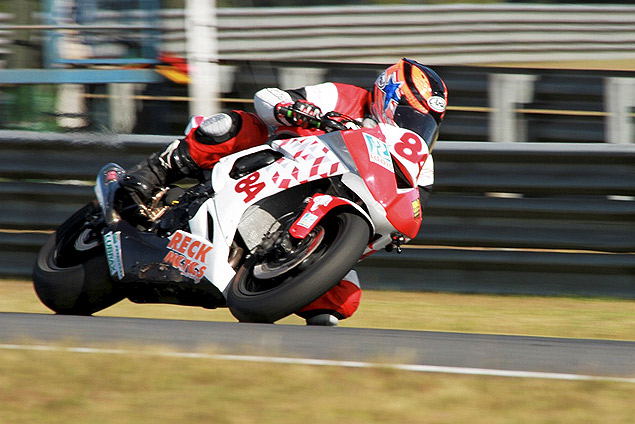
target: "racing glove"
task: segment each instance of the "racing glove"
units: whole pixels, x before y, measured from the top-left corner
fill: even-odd
[[[275,117],[281,124],[286,125],[297,126],[305,129],[310,128],[319,128],[322,115],[321,109],[316,105],[305,100],[298,100],[293,103],[287,102],[278,103],[275,107],[274,112]]]

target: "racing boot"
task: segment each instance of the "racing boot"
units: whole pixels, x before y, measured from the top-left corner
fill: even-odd
[[[340,319],[335,315],[339,315],[334,311],[327,311],[324,313],[320,313],[306,318],[306,325],[313,326],[331,326],[333,327],[338,325]]]
[[[183,140],[178,140],[169,145],[162,153],[154,154],[128,171],[124,179],[121,183],[128,193],[136,193],[143,202],[148,201],[156,188],[168,185],[186,177],[201,179],[202,175],[202,169],[192,158],[188,142],[193,140],[194,144],[209,145],[221,144],[233,138],[240,130],[243,121],[239,113],[233,111],[229,113],[218,113],[209,117],[197,116],[192,117],[185,131],[187,141]]]
[[[153,154],[149,157],[126,172],[126,174],[121,182],[122,187],[130,194],[135,194],[145,203],[151,198],[154,190],[160,187],[166,186],[184,178],[188,177],[200,179],[202,172],[201,168],[197,165],[190,155],[188,146],[186,142],[181,140],[177,140],[172,143],[162,152]]]

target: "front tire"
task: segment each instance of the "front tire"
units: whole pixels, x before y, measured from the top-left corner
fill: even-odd
[[[325,235],[320,245],[303,263],[281,276],[270,279],[259,279],[254,276],[253,268],[258,265],[256,258],[251,258],[239,270],[231,284],[227,296],[227,303],[232,314],[241,322],[255,322],[272,323],[293,313],[315,300],[335,286],[358,261],[368,244],[370,231],[369,226],[363,217],[349,212],[341,212],[325,219],[322,223]]]
[[[110,306],[124,298],[123,294],[111,281],[99,226],[90,224],[89,219],[100,213],[98,206],[93,202],[82,208],[64,223],[47,241],[41,249],[34,267],[33,276],[34,288],[39,299],[49,308],[58,314],[89,315]]]

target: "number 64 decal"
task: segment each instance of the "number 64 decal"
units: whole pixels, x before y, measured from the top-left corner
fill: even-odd
[[[247,203],[256,197],[256,196],[261,190],[265,188],[266,184],[265,182],[258,182],[260,176],[259,172],[254,172],[247,177],[238,182],[234,189],[238,193],[244,193],[247,195],[243,202]]]

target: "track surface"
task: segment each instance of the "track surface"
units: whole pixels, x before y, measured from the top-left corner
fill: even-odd
[[[79,345],[95,344],[108,345],[132,342],[139,345],[170,346],[180,351],[193,352],[211,348],[222,354],[276,356],[345,361],[370,361],[419,365],[587,375],[610,377],[635,377],[635,342],[453,333],[347,328],[331,328],[298,326],[123,318],[62,316],[42,314],[0,313],[0,343],[49,342],[64,341]]]

